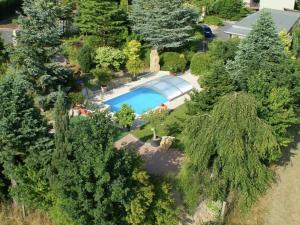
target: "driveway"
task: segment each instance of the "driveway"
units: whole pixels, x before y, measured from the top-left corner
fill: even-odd
[[[227,34],[224,31],[231,27],[231,26],[236,23],[232,21],[222,21],[224,22],[224,26],[220,27],[219,27],[216,29],[212,29],[213,33],[215,36],[215,38],[217,38],[221,40],[227,40],[229,38]]]

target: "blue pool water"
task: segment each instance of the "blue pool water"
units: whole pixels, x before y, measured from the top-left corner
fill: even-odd
[[[139,88],[130,92],[112,99],[105,102],[107,104],[111,106],[111,111],[115,112],[119,111],[122,105],[125,104],[130,105],[137,114],[142,114],[147,111],[156,107],[163,103],[167,102],[168,100],[162,95],[150,89],[146,88]]]

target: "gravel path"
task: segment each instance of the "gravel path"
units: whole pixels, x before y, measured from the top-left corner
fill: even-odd
[[[278,179],[277,184],[273,185],[272,189],[268,193],[266,196],[266,212],[264,217],[265,225],[300,225],[300,143],[298,139],[297,145],[292,148],[291,155],[291,161],[286,165],[277,168]]]

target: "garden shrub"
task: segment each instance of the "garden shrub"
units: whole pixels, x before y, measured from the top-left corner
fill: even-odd
[[[91,68],[93,63],[93,59],[92,57],[93,51],[91,47],[87,45],[84,45],[80,50],[78,54],[78,55],[77,59],[83,73],[87,73],[89,72]]]
[[[85,100],[85,98],[81,92],[72,92],[68,94],[68,96],[72,105],[81,104],[83,104]]]
[[[132,126],[135,119],[135,113],[131,106],[127,105],[128,104],[123,104],[121,107],[120,111],[119,111],[115,114],[118,124],[124,128],[127,128],[129,131],[131,126]]]
[[[112,47],[99,47],[96,51],[95,62],[96,60],[97,66],[97,67],[102,68],[107,68],[116,71],[118,71],[125,62],[125,57],[124,53],[120,50]]]
[[[63,41],[62,47],[63,53],[67,58],[71,65],[72,64],[78,64],[78,58],[79,52],[83,44],[83,43],[80,37],[74,37],[76,38],[71,38]]]
[[[242,0],[218,0],[214,6],[213,9],[214,13],[218,15],[222,18],[227,19],[237,19],[239,16],[239,18],[244,15],[245,11],[243,10],[244,6],[244,4]]]
[[[185,58],[184,54],[180,54],[176,52],[166,52],[161,55],[160,60],[162,70],[173,72],[182,72],[185,70],[187,62]]]
[[[95,78],[91,81],[94,82],[94,85],[98,85],[105,86],[111,81],[113,74],[112,76],[112,71],[107,68],[97,68],[93,70],[92,69],[92,73],[94,77]]]
[[[210,25],[221,26],[225,25],[224,24],[222,20],[223,19],[218,18],[220,17],[214,16],[206,16],[204,19],[203,23]]]
[[[191,73],[195,75],[202,75],[208,73],[211,69],[213,61],[209,54],[207,53],[200,52],[195,54],[194,55],[191,61],[191,67],[190,65],[191,71]]]
[[[141,57],[144,62],[145,67],[148,68],[150,67],[150,57],[151,49],[149,48],[142,48],[141,51]]]

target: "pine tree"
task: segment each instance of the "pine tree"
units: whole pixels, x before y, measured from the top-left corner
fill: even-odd
[[[197,14],[189,9],[183,8],[181,0],[167,0],[163,1],[157,0],[133,0],[132,5],[132,9],[131,13],[129,17],[133,25],[132,26],[133,31],[140,35],[141,35],[142,39],[148,43],[151,47],[157,49],[172,48],[176,48],[182,46],[186,43],[191,40],[191,36],[193,29],[193,24],[195,24],[197,19]]]
[[[225,95],[219,101],[210,114],[203,114],[197,115],[188,120],[185,132],[186,136],[186,150],[191,166],[190,172],[194,174],[200,174],[204,189],[209,196],[213,198],[225,198],[231,192],[238,193],[242,204],[241,206],[248,206],[256,200],[257,196],[265,191],[273,178],[271,171],[267,167],[268,163],[272,162],[280,157],[280,149],[271,127],[258,117],[258,112],[259,104],[253,96],[242,92]]]
[[[115,42],[120,43],[122,40],[122,33],[127,32],[126,23],[126,15],[124,11],[120,9],[117,1],[107,0],[78,0],[78,9],[79,13],[76,19],[78,27],[83,34],[89,34],[96,35],[102,38],[104,45],[116,45]]]
[[[287,129],[298,121],[294,112],[296,107],[297,107],[296,102],[298,100],[299,90],[295,84],[299,83],[299,77],[294,72],[293,65],[285,52],[274,23],[269,12],[263,12],[247,38],[241,42],[234,61],[229,62],[227,66],[227,71],[232,77],[238,89],[246,91],[255,95],[255,96],[262,104],[262,116],[276,131],[281,130],[280,132],[276,132],[277,137],[281,145],[285,146],[288,144]],[[275,101],[270,101],[272,91],[279,88],[285,88],[289,89],[289,93],[282,96],[276,95],[279,99],[277,99],[279,102],[281,97],[286,96],[287,103],[276,105]],[[283,116],[273,116],[280,111],[285,112],[287,109],[291,110],[289,114],[289,120]],[[283,131],[283,126],[286,130]]]
[[[70,71],[59,65],[59,64],[53,61],[58,52],[62,30],[59,24],[59,18],[61,14],[61,11],[55,0],[25,0],[23,4],[23,14],[19,17],[18,22],[20,30],[17,36],[17,46],[13,51],[11,57],[13,68],[18,70],[33,86],[34,90],[41,98],[41,107],[46,104],[54,103],[55,92],[57,91],[59,86],[65,87],[66,81],[70,75]]]
[[[29,84],[17,76],[10,75],[3,80],[0,84],[0,146],[0,158],[4,168],[4,174],[10,179],[12,184],[11,191],[12,195],[18,202],[35,207],[44,207],[47,203],[47,199],[48,187],[46,178],[47,164],[49,162],[52,148],[51,139],[48,133],[48,129],[47,125],[41,116],[37,108],[34,107],[34,103],[32,97],[28,95],[28,90]]]

